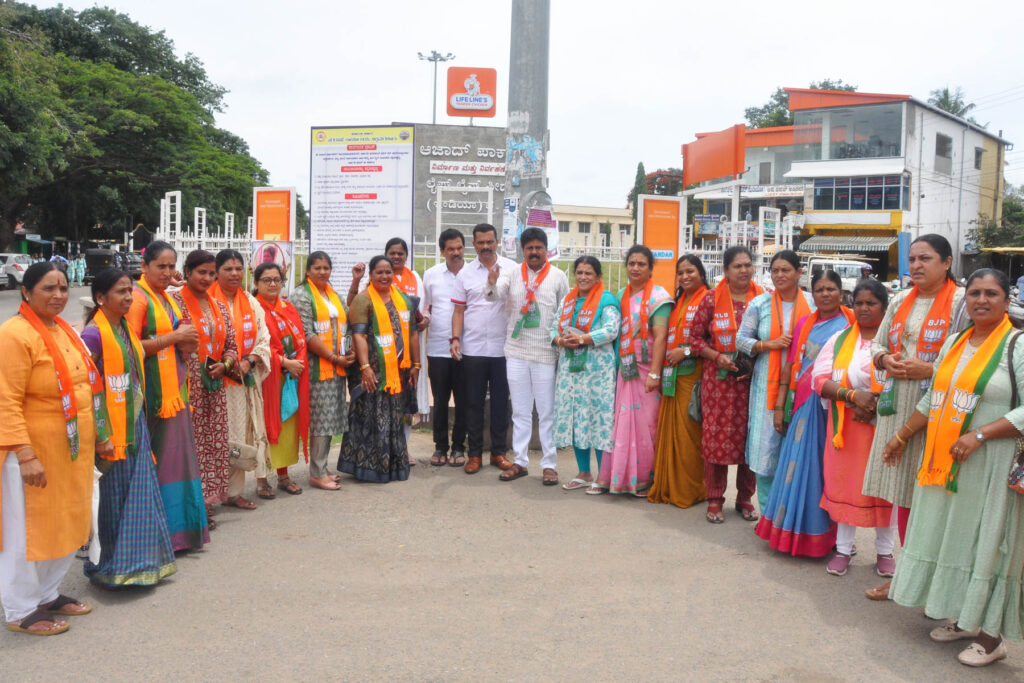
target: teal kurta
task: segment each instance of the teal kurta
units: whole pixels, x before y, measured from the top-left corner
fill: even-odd
[[[586,362],[583,372],[569,372],[568,349],[560,349],[556,379],[555,398],[554,443],[558,448],[572,446],[583,449],[611,450],[615,410],[614,405],[616,385],[617,359],[614,343],[618,336],[621,318],[618,305],[606,305],[600,311],[589,332],[594,342],[593,346],[587,347]],[[564,300],[559,303],[551,331],[552,340],[559,335],[559,321]],[[575,306],[572,320],[573,324],[585,299],[578,298]],[[613,296],[606,292],[605,297]]]
[[[905,606],[923,607],[930,618],[953,618],[964,631],[980,628],[986,633],[1018,640],[1024,639],[1024,595],[1021,584],[1024,571],[1024,497],[1007,487],[1007,477],[1015,452],[1015,439],[992,439],[972,453],[959,470],[956,493],[949,493],[941,486],[915,486],[906,543],[889,593],[894,601]],[[1024,407],[1011,408],[1011,390],[1006,351],[988,384],[971,423],[980,427],[1005,416],[1018,430],[1024,431]],[[1014,365],[1019,393],[1024,396],[1024,338],[1016,343]],[[917,410],[927,415],[931,396],[929,391],[917,404]],[[955,340],[956,334],[949,334],[939,356],[940,362]]]

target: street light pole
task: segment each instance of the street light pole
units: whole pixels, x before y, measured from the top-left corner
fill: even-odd
[[[436,124],[436,96],[437,70],[438,62],[446,62],[454,59],[455,55],[451,53],[443,55],[433,49],[429,55],[425,55],[422,53],[418,53],[418,59],[433,62],[434,71],[433,80],[433,99],[432,124]]]

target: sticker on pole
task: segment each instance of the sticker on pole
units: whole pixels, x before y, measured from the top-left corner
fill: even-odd
[[[451,116],[474,117],[494,117],[496,100],[496,70],[489,68],[461,67],[449,67],[447,79],[447,114]]]

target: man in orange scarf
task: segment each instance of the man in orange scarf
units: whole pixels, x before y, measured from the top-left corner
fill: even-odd
[[[525,260],[521,266],[504,272],[491,271],[484,297],[490,301],[504,301],[509,317],[504,348],[512,408],[514,465],[499,476],[502,481],[510,481],[528,474],[528,449],[532,431],[532,413],[535,405],[538,413],[538,428],[542,451],[543,485],[558,484],[556,451],[553,441],[555,374],[558,351],[551,343],[550,331],[569,288],[567,275],[547,261],[547,236],[540,228],[526,228],[520,238]]]

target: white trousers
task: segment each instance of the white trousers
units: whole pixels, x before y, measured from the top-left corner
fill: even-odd
[[[876,535],[875,542],[876,554],[881,555],[892,555],[895,545],[896,531],[891,527],[879,527],[875,528]],[[852,552],[857,527],[842,523],[837,523],[836,547],[838,552],[848,555]]]
[[[0,553],[0,594],[7,623],[18,622],[33,612],[42,604],[51,602],[59,596],[58,588],[74,561],[75,553],[53,560],[29,562],[26,558],[26,524],[24,487],[15,453],[8,453],[3,465],[2,478],[2,532],[3,549]]]
[[[524,468],[529,466],[528,449],[532,431],[532,412],[535,404],[538,413],[539,435],[542,453],[541,468],[556,468],[557,456],[553,441],[554,404],[556,365],[510,358],[505,361],[512,408],[514,462]]]

